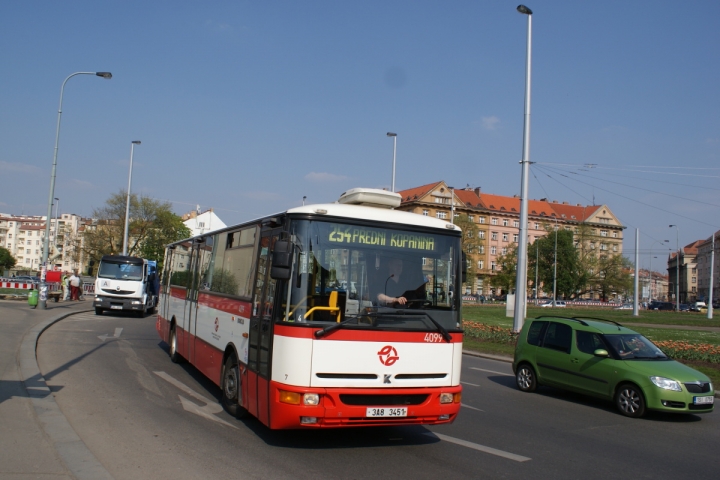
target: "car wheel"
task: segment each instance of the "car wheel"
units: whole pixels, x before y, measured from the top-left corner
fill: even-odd
[[[178,353],[177,346],[177,336],[175,327],[171,327],[169,342],[170,346],[170,353],[169,351],[170,358],[173,363],[182,363],[183,359],[181,355]]]
[[[222,381],[221,390],[222,388],[222,402],[225,409],[232,415],[237,418],[241,418],[247,415],[247,410],[240,405],[242,401],[241,392],[241,378],[239,372],[238,363],[234,354],[228,357],[223,368]]]
[[[98,307],[96,307],[95,310],[95,315],[102,315],[103,313],[103,309]]]
[[[643,416],[646,408],[644,396],[639,387],[631,384],[623,384],[618,389],[615,396],[615,403],[620,413],[626,416],[634,418],[638,418]]]
[[[519,389],[524,392],[534,392],[537,387],[537,381],[534,369],[527,363],[523,363],[518,366],[516,374],[516,383]]]

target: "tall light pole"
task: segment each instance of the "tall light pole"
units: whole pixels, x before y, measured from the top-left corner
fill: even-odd
[[[306,198],[308,197],[304,196],[302,198],[302,204],[304,207],[306,200]]]
[[[536,246],[536,253],[535,280],[534,289],[535,291],[535,304],[537,307],[538,303],[538,275],[539,253],[539,244],[536,238],[535,242]]]
[[[59,203],[60,199],[56,197],[54,199],[56,202],[55,207],[56,205],[55,224],[55,230],[54,243],[57,244],[58,230],[58,221]]]
[[[680,261],[679,235],[679,229],[678,225],[669,225],[669,228],[675,227],[676,229],[676,289],[676,311],[679,311],[679,303],[680,299],[679,295],[680,291],[679,286]]]
[[[553,287],[553,309],[556,305],[557,273],[557,243],[558,229],[557,218],[555,218],[556,225],[555,226],[555,234],[554,257],[554,266]]]
[[[393,155],[392,170],[391,191],[395,193],[395,183],[396,161],[396,145],[397,133],[387,132],[387,136],[393,138]]]
[[[54,152],[48,201],[48,207],[46,221],[45,236],[43,240],[43,252],[42,256],[39,304],[40,309],[47,309],[47,285],[45,283],[49,250],[49,239],[50,219],[52,212],[52,202],[54,198],[57,158],[61,120],[63,97],[65,85],[68,80],[74,76],[79,75],[95,75],[102,78],[111,79],[113,75],[109,72],[77,72],[68,76],[63,82],[61,86],[56,132]]]
[[[712,236],[712,247],[710,257],[710,277],[709,284],[708,305],[708,309],[707,318],[712,320],[713,316],[713,292],[714,284],[713,286],[714,266],[714,260],[715,240],[715,236],[717,232],[713,231]]]
[[[652,259],[655,258],[659,258],[656,256],[652,256],[651,254],[650,261],[650,265],[649,292],[649,302],[652,302],[653,296],[653,286],[654,278],[652,268]]]
[[[140,145],[142,141],[136,140],[131,142],[131,150],[129,172],[129,178],[128,183],[126,204],[125,221],[124,229],[123,246],[123,256],[126,256],[128,252],[127,245],[128,245],[129,227],[129,215],[130,205],[131,187],[132,175],[133,163],[134,145]]]
[[[520,222],[515,297],[515,303],[513,327],[513,331],[519,332],[522,327],[526,310],[527,266],[528,226],[528,201],[529,179],[529,155],[530,133],[531,77],[532,15],[533,11],[523,5],[518,5],[517,11],[527,16],[526,84],[525,89],[525,98],[523,144],[521,186]]]

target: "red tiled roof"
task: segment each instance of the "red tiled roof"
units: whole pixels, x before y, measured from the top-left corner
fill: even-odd
[[[402,202],[407,202],[415,200],[426,194],[441,182],[437,182],[397,192],[402,198]]]

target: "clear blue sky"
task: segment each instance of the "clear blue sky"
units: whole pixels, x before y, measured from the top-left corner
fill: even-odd
[[[75,71],[112,71],[113,80],[77,75],[65,88],[55,196],[60,197],[60,211],[88,216],[112,194],[126,188],[131,140],[143,141],[135,150],[133,191],[172,202],[176,213],[211,207],[229,225],[301,204],[304,194],[310,202],[334,201],[346,188],[390,186],[393,141],[384,134],[398,132],[397,190],[443,180],[456,187],[479,186],[488,193],[515,195],[520,189],[527,19],[516,11],[517,1],[262,1],[25,1],[0,2],[0,213],[46,214],[60,87],[64,78]],[[625,252],[634,251],[634,228],[641,228],[641,265],[648,267],[650,252],[664,257],[668,250],[653,241],[668,239],[675,248],[675,232],[668,224],[679,224],[681,245],[707,236],[720,226],[720,56],[720,1],[537,1],[526,4],[534,10],[531,157],[530,197],[589,204],[607,204],[626,226]],[[587,171],[580,170],[586,162],[597,166]]]

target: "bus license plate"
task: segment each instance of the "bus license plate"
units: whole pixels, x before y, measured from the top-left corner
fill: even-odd
[[[407,417],[407,407],[390,408],[386,407],[371,407],[367,408],[366,415],[368,417]]]
[[[714,402],[714,397],[712,396],[707,396],[699,397],[695,396],[694,399],[693,403],[697,405],[700,404],[713,404]]]

